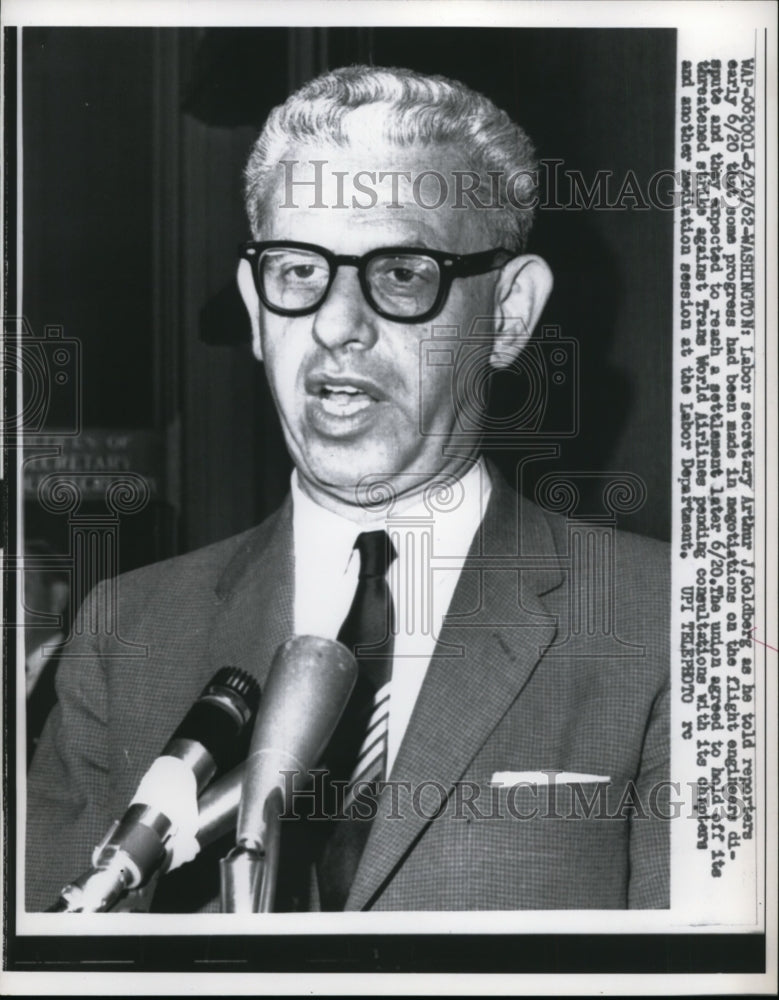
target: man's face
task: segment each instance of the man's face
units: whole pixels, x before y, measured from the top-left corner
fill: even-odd
[[[373,311],[361,292],[356,267],[340,266],[326,299],[314,314],[298,317],[279,316],[260,305],[260,343],[254,348],[263,359],[288,446],[303,486],[316,499],[355,503],[355,488],[369,477],[391,482],[397,495],[419,488],[425,481],[462,461],[446,455],[444,449],[458,431],[452,389],[452,365],[425,366],[423,341],[430,338],[434,327],[454,327],[466,335],[474,318],[493,316],[495,273],[454,280],[443,310],[429,322],[413,323],[384,319]],[[372,208],[351,207],[351,178],[360,170],[437,171],[450,179],[452,169],[464,168],[442,149],[400,150],[393,147],[362,149],[306,146],[289,149],[286,159],[297,160],[295,179],[312,178],[311,160],[326,160],[321,200],[326,207],[312,208],[314,188],[299,186],[294,191],[295,208],[284,206],[286,196],[282,177],[268,197],[260,239],[315,243],[339,254],[361,255],[375,248],[406,245],[458,253],[471,253],[494,247],[481,211],[471,208],[455,209],[448,203],[432,211],[415,202],[407,183],[402,182],[394,208],[390,182],[376,185],[378,203]],[[346,196],[337,192],[336,171],[346,171]],[[436,192],[415,200],[432,203]]]

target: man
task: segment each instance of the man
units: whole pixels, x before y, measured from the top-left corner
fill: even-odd
[[[63,665],[55,712],[29,778],[28,906],[43,907],[79,871],[186,708],[216,668],[227,663],[252,671],[262,684],[275,649],[293,633],[337,637],[356,651],[361,677],[322,763],[331,775],[325,797],[341,782],[345,818],[289,824],[287,834],[297,853],[286,865],[308,875],[278,905],[318,909],[472,909],[660,907],[668,905],[668,829],[660,807],[668,766],[668,659],[666,555],[661,544],[618,534],[613,558],[616,586],[606,586],[601,611],[613,623],[606,644],[576,627],[578,610],[600,598],[576,572],[567,522],[521,499],[480,456],[477,427],[486,405],[479,381],[486,370],[512,365],[525,349],[552,287],[548,265],[525,252],[534,192],[532,149],[526,135],[489,101],[458,83],[399,70],[350,67],[315,79],[272,113],[248,160],[246,194],[253,239],[244,249],[237,278],[295,467],[290,497],[276,514],[251,532],[119,579],[122,636],[148,648],[148,660],[102,657],[99,636],[83,642],[83,657]],[[213,882],[194,905],[215,908]],[[187,865],[167,879],[194,882]],[[594,561],[592,579],[605,580],[606,566]]]

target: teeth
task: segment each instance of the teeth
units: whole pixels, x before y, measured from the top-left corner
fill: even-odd
[[[322,383],[318,398],[321,406],[325,413],[342,418],[349,417],[369,407],[374,401],[371,395],[355,385],[346,383],[342,384]]]
[[[358,394],[363,391],[351,385],[343,385],[337,386],[326,384],[322,387],[329,393],[346,393],[352,395]]]
[[[350,394],[344,393],[335,393],[334,395],[321,397],[321,405],[324,411],[331,415],[342,417],[348,417],[366,408],[370,405],[370,399],[361,393],[359,399],[349,398]]]

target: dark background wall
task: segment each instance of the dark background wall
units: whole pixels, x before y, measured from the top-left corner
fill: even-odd
[[[579,170],[589,183],[599,170],[613,171],[615,188],[631,169],[644,190],[651,175],[673,166],[674,32],[658,30],[354,29],[34,29],[23,34],[24,311],[36,335],[51,323],[82,343],[83,428],[136,432],[138,471],[153,472],[155,490],[148,508],[122,521],[120,565],[124,569],[215,540],[256,523],[279,502],[286,489],[289,464],[261,370],[250,357],[247,323],[234,286],[236,244],[247,235],[240,195],[240,173],[249,147],[269,109],[305,80],[328,68],[356,61],[405,66],[456,77],[488,95],[526,128],[543,158],[563,160],[562,170]],[[642,477],[648,493],[644,507],[624,519],[623,527],[664,538],[670,536],[671,306],[672,215],[668,210],[542,211],[530,247],[548,259],[557,280],[542,321],[578,344],[579,432],[557,440],[558,456],[528,466],[525,488],[550,470],[629,472]],[[43,513],[32,495],[26,506],[27,532],[48,537],[62,550],[63,518]],[[496,387],[496,412],[512,412],[524,390],[521,379],[502,379]],[[517,455],[498,449],[495,457],[511,473]]]

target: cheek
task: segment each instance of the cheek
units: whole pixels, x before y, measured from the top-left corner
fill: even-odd
[[[494,317],[494,277],[488,274],[453,283],[446,309],[439,322],[450,324],[458,330],[458,334],[461,339],[470,337],[474,331],[474,327],[487,329]]]
[[[295,336],[293,331],[281,324],[267,321],[263,323],[261,339],[262,357],[268,379],[275,397],[282,403],[291,401],[295,393],[302,360],[302,338]]]
[[[424,408],[423,417],[424,423],[441,428],[447,427],[451,424],[454,412],[453,399],[453,381],[455,370],[452,366],[435,366],[424,374],[421,402]]]
[[[448,328],[444,337],[434,337],[432,331],[428,335],[431,346],[430,361],[426,358],[423,345],[422,363],[418,367],[417,377],[422,389],[421,400],[424,422],[443,431],[452,427],[464,409],[470,420],[478,423],[486,406],[491,372],[490,357],[494,333],[492,284],[487,280],[477,278],[465,283],[454,283],[445,309],[436,319],[435,326]],[[446,363],[436,363],[439,345],[441,352],[446,352]]]

